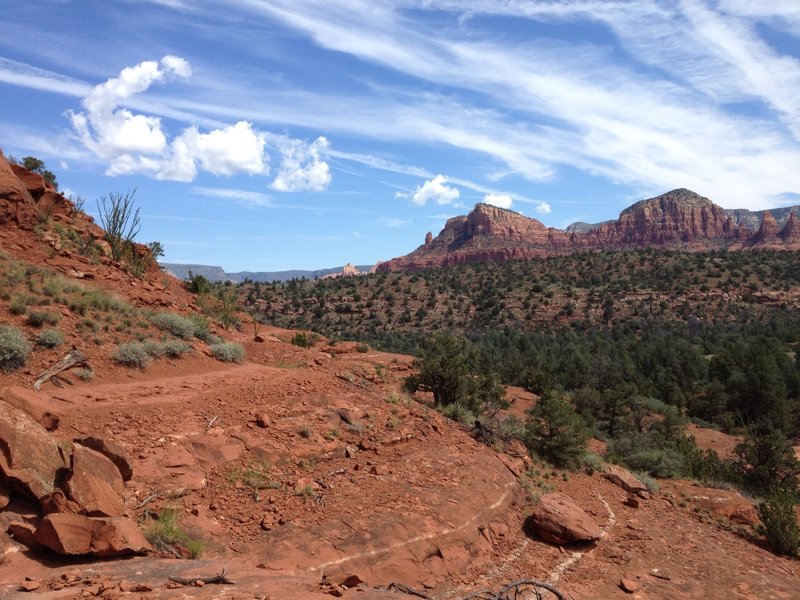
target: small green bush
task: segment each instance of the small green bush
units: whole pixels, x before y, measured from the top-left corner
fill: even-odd
[[[60,330],[54,329],[48,329],[41,332],[36,339],[36,345],[48,348],[54,348],[60,345],[64,342],[64,334]]]
[[[624,457],[624,463],[628,468],[632,470],[646,473],[654,477],[663,478],[677,478],[682,476],[684,472],[684,463],[683,458],[678,452],[671,448],[639,448],[629,454],[622,454]],[[620,451],[615,448],[615,455]]]
[[[777,553],[792,556],[797,556],[800,549],[800,528],[794,508],[796,497],[792,491],[778,487],[772,491],[757,507],[762,526],[759,531],[766,536],[771,548]]]
[[[245,352],[243,347],[241,344],[229,342],[221,342],[210,345],[210,350],[213,356],[218,360],[225,362],[234,362],[239,363],[243,361],[245,356]]]
[[[160,512],[156,521],[144,530],[145,538],[159,551],[169,551],[176,547],[185,549],[193,559],[199,558],[202,554],[204,547],[202,541],[192,539],[182,530],[177,526],[181,516],[179,510],[174,508],[164,508]]]
[[[84,316],[92,309],[102,312],[115,312],[125,314],[132,313],[132,308],[128,303],[112,296],[102,290],[90,289],[81,289],[81,293],[69,298],[67,304],[70,309],[76,313]]]
[[[87,368],[82,368],[77,373],[77,377],[83,381],[90,381],[94,378],[94,374],[92,370]]]
[[[174,313],[160,313],[153,316],[150,320],[160,329],[166,331],[179,338],[186,340],[193,338],[195,336],[197,329],[195,322],[190,319]]]
[[[297,332],[291,339],[291,343],[296,346],[304,348],[308,348],[310,346],[310,342],[308,337],[305,333]]]
[[[14,315],[24,315],[27,309],[27,305],[23,298],[15,296],[12,300],[9,306],[10,312]]]
[[[582,459],[582,468],[588,475],[592,475],[596,472],[602,472],[603,468],[603,458],[594,452],[586,451]]]
[[[659,483],[645,472],[635,472],[634,474],[648,489],[652,493],[659,491],[660,487]]]
[[[469,408],[458,402],[446,405],[440,405],[440,409],[443,415],[466,426],[471,426],[475,424],[476,416]]]
[[[22,332],[15,328],[10,326],[0,326],[0,368],[7,373],[24,365],[31,350],[31,345]]]
[[[46,324],[53,326],[57,325],[61,319],[61,315],[57,313],[45,311],[32,311],[34,310],[28,312],[27,318],[29,323],[33,326],[40,327]]]
[[[112,357],[113,361],[126,366],[144,369],[150,364],[150,356],[148,353],[146,344],[141,342],[133,342],[131,343],[125,343],[118,346]]]

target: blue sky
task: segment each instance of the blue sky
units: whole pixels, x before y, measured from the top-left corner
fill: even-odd
[[[222,265],[228,270],[275,270],[372,263],[410,252],[430,230],[437,234],[447,217],[464,214],[481,200],[508,207],[556,227],[613,218],[633,201],[687,186],[726,207],[758,209],[800,203],[800,8],[799,0],[570,1],[522,0],[149,0],[2,0],[0,51],[0,146],[7,155],[42,157],[68,193],[82,196],[91,214],[98,196],[135,189],[142,216],[141,241],[161,241],[168,261]]]

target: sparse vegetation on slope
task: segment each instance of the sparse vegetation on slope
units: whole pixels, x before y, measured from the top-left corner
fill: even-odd
[[[0,327],[0,370],[6,371],[12,371],[24,365],[31,350],[31,345],[22,332],[14,327],[4,325]]]

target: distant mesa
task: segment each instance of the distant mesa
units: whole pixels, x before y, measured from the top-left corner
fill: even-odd
[[[201,275],[210,281],[215,282],[231,281],[235,283],[240,283],[246,280],[263,282],[286,281],[303,278],[310,279],[333,277],[344,275],[352,276],[374,272],[376,265],[353,265],[349,263],[341,267],[315,270],[295,270],[264,272],[251,272],[247,271],[227,273],[221,266],[213,266],[197,264],[190,264],[168,263],[163,262],[159,265],[169,273],[179,279],[184,280],[188,278],[190,273],[194,275]]]
[[[411,271],[469,263],[543,258],[581,252],[653,247],[691,251],[763,249],[800,250],[800,224],[797,213],[800,207],[795,206],[763,211],[751,211],[744,209],[724,209],[706,198],[686,189],[676,189],[660,196],[640,201],[622,211],[618,219],[595,224],[575,223],[563,230],[546,226],[537,220],[509,210],[485,204],[478,204],[468,215],[450,218],[437,236],[426,235],[425,243],[410,254],[377,264],[377,272]]]

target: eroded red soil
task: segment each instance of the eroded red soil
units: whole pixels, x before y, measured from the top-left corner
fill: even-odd
[[[324,597],[323,575],[335,582],[355,573],[366,585],[344,594],[362,598],[399,597],[376,588],[398,581],[437,598],[459,598],[479,588],[495,588],[516,578],[531,577],[553,581],[575,598],[623,597],[619,584],[623,575],[639,583],[639,598],[797,598],[798,562],[777,557],[738,533],[734,511],[711,513],[707,496],[722,491],[699,489],[684,483],[665,483],[661,491],[635,509],[623,505],[628,493],[598,475],[543,473],[550,485],[576,499],[605,531],[603,539],[591,546],[565,550],[525,535],[526,497],[512,470],[522,472],[523,460],[498,456],[441,415],[401,394],[399,384],[411,364],[409,357],[358,352],[349,344],[305,350],[277,340],[284,332],[271,329],[264,344],[246,343],[250,362],[228,367],[201,357],[176,362],[174,375],[159,369],[82,383],[63,389],[48,387],[42,393],[62,418],[55,435],[64,442],[88,434],[110,437],[127,446],[135,472],[127,490],[127,507],[144,524],[165,505],[182,509],[181,527],[207,544],[201,561],[177,560],[168,556],[83,564],[78,568],[153,587],[146,597],[237,597],[303,598]],[[54,558],[44,565],[22,552],[10,552],[0,570],[1,588],[12,594],[26,575],[45,581],[75,568]],[[237,585],[171,590],[164,587],[169,575],[212,574],[224,568]],[[42,597],[77,597],[81,586]]]

